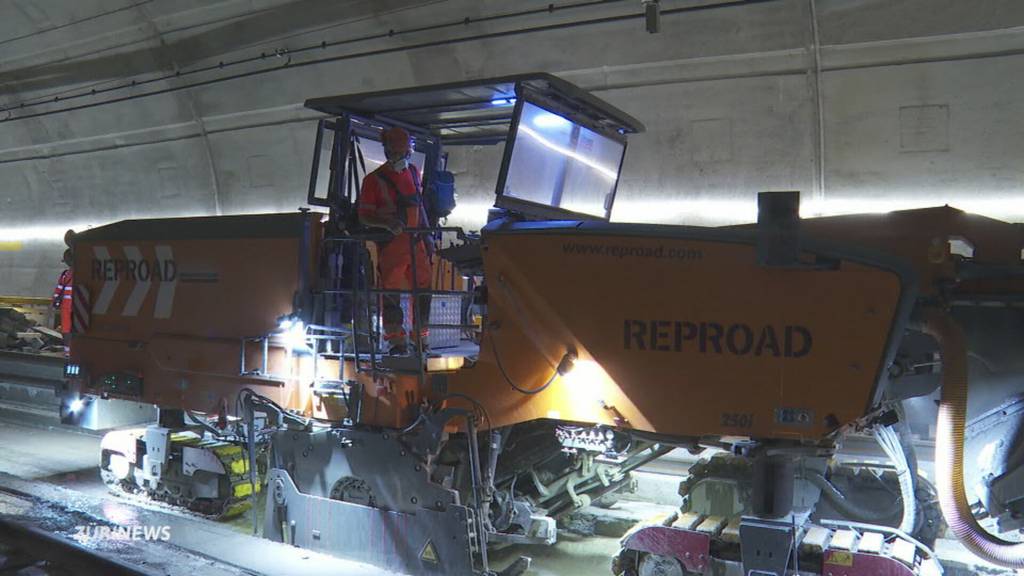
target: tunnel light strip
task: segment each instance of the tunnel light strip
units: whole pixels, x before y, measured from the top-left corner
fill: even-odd
[[[1024,198],[984,199],[947,197],[938,194],[932,198],[899,199],[847,199],[807,200],[801,203],[800,214],[803,218],[857,214],[882,214],[902,210],[939,207],[946,204],[960,210],[1009,222],[1024,222]],[[620,222],[638,222],[672,224],[692,223],[703,224],[738,224],[751,223],[757,221],[757,204],[755,199],[745,200],[652,200],[632,201],[620,199],[629,191],[622,191],[613,211],[612,220]]]
[[[48,226],[29,226],[21,227],[3,226],[0,230],[0,242],[56,241],[62,241],[66,232],[70,228],[80,232],[94,226],[90,224],[78,224],[66,225]]]
[[[100,226],[120,221],[165,218],[178,218],[211,217],[216,215],[212,213],[186,213],[184,214],[172,214],[126,215],[118,217],[114,217],[103,223],[85,222],[45,226],[12,226],[0,220],[0,242],[25,242],[38,241],[43,242],[62,241],[67,230],[71,229],[78,233]],[[223,215],[286,214],[292,211],[285,209],[277,209],[269,207],[242,211],[232,211]],[[320,207],[311,207],[311,213],[326,214],[325,209]]]
[[[806,217],[866,213],[885,213],[902,210],[936,207],[947,205],[965,212],[973,213],[1011,222],[1024,220],[1024,197],[985,198],[945,196],[940,193],[928,198],[900,198],[874,199],[835,198],[818,201],[812,200],[801,203],[801,216]]]
[[[631,191],[625,190],[620,193],[612,214],[612,221],[642,223],[715,225],[753,223],[757,217],[756,201],[753,197],[749,200],[678,199],[672,200],[626,200]],[[960,198],[936,194],[933,199],[885,199],[863,200],[841,198],[821,201],[807,200],[801,204],[800,215],[805,218],[849,214],[884,213],[901,210],[942,206],[946,204],[961,210],[1009,222],[1024,222],[1024,196],[980,199],[964,197]],[[14,243],[32,241],[61,241],[68,227],[80,232],[98,225],[89,222],[69,225],[12,227],[0,226],[0,242]],[[469,229],[478,229],[485,223],[492,201],[460,201],[448,219],[450,223],[463,226]],[[276,210],[246,212],[251,214],[281,212]],[[128,218],[111,219],[115,221]]]
[[[612,213],[612,221],[627,223],[722,225],[754,223],[757,218],[757,204],[753,196],[748,200],[728,200],[720,199],[628,200],[630,190],[621,190]],[[805,218],[851,214],[879,214],[900,210],[936,207],[947,204],[957,209],[1009,222],[1024,222],[1024,198],[984,199],[959,198],[936,195],[933,199],[889,199],[867,200],[841,199],[819,201],[807,200],[801,204],[800,215]],[[460,201],[449,218],[449,222],[471,228],[478,228],[486,222],[486,214],[492,203],[483,201]]]
[[[520,123],[518,130],[530,136],[547,148],[588,166],[592,168],[604,176],[612,181],[617,180],[618,176],[617,172],[611,170],[576,152],[563,147],[548,140],[532,129]]]

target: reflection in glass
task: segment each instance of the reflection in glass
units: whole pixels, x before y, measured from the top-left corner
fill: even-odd
[[[503,195],[539,204],[600,217],[606,216],[616,184],[624,150],[624,145],[529,102],[524,102],[504,188]]]

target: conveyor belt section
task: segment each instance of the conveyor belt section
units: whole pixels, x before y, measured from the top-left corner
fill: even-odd
[[[722,566],[743,564],[745,560],[741,532],[742,520],[686,513],[679,515],[674,514],[660,521],[638,526],[622,537],[622,550],[612,563],[615,575],[642,576],[649,574],[679,575],[698,574],[705,575],[718,574]],[[797,564],[801,573],[809,572],[832,576],[918,576],[942,574],[937,561],[924,547],[883,527],[877,530],[811,525],[797,531],[797,548],[780,570],[787,573]]]

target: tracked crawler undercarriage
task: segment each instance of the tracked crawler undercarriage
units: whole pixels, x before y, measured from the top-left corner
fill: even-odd
[[[202,432],[186,430],[174,432],[157,426],[147,428],[113,431],[104,436],[101,445],[101,478],[111,490],[141,495],[217,519],[227,519],[246,512],[252,507],[253,484],[250,480],[247,453],[239,442],[234,443],[203,436]],[[258,493],[262,482],[256,482],[255,486]]]

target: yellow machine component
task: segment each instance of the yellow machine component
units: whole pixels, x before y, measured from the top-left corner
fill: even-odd
[[[158,453],[160,441],[166,437],[159,433],[155,439],[144,429],[110,431],[104,438],[101,476],[110,489],[142,494],[153,499],[177,505],[219,519],[232,518],[249,510],[252,505],[253,489],[249,473],[248,455],[240,445],[204,437],[191,430],[167,433],[167,457],[162,464],[146,458],[149,452]],[[261,490],[262,474],[257,474],[256,493]]]
[[[228,518],[236,516],[250,509],[252,505],[253,486],[249,474],[249,462],[246,453],[240,445],[209,439],[197,441],[189,440],[190,433],[177,433],[172,438],[172,443],[176,444],[180,435],[182,445],[189,445],[212,452],[225,469],[230,484],[229,495],[224,511],[219,517]],[[262,479],[258,475],[256,485],[256,493],[261,490]]]

